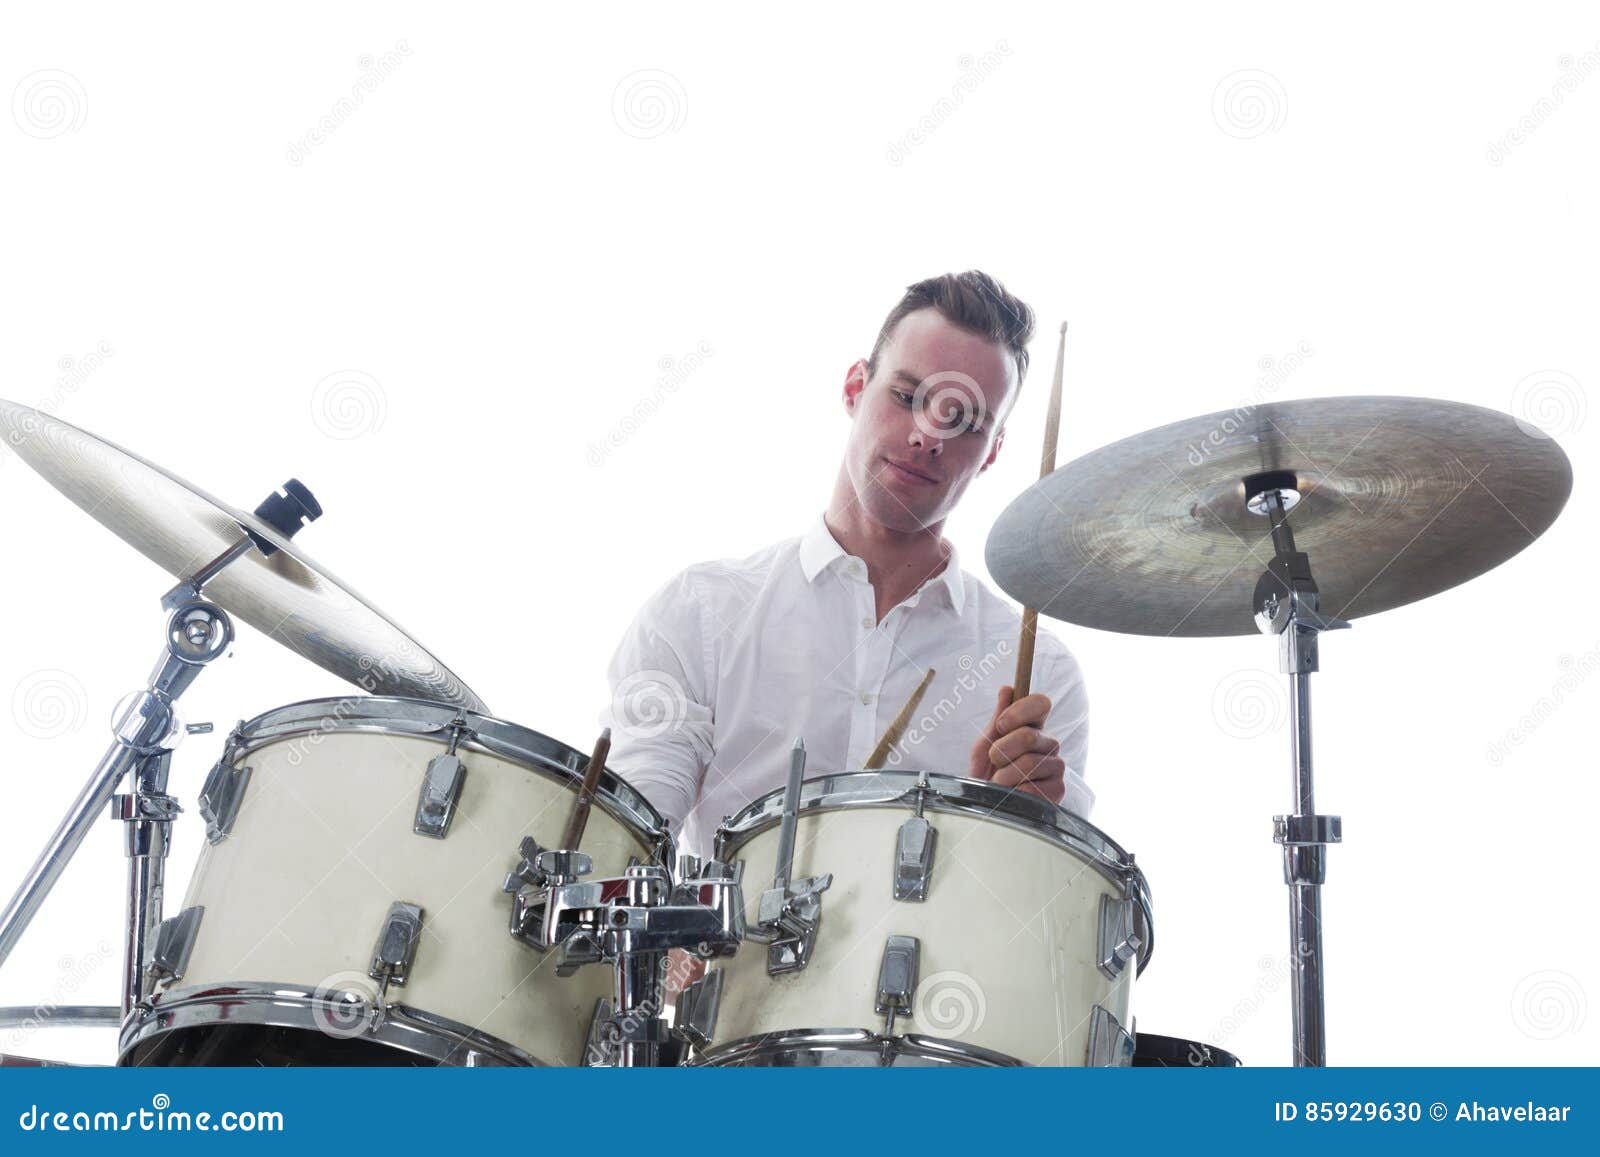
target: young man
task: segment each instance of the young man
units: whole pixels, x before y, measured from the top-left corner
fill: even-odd
[[[680,850],[706,855],[720,821],[785,782],[794,740],[805,739],[807,777],[860,768],[930,667],[937,671],[887,767],[966,775],[1040,795],[1086,817],[1095,797],[1084,781],[1088,706],[1079,667],[1064,645],[1041,629],[1037,637],[1032,694],[1014,702],[1008,680],[1015,667],[1020,614],[961,567],[941,528],[970,483],[996,460],[1027,366],[1033,311],[983,272],[933,277],[911,286],[883,324],[870,356],[848,367],[841,396],[851,430],[827,509],[805,533],[741,559],[701,563],[684,570],[649,598],[621,640],[608,671],[614,699],[601,720],[614,731],[609,766],[644,793],[680,834]]]

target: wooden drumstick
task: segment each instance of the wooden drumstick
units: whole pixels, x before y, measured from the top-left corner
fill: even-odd
[[[562,843],[558,845],[558,849],[571,851],[577,849],[584,833],[588,817],[611,744],[611,732],[608,726],[602,732],[591,754]]]
[[[1055,470],[1062,398],[1063,362],[1067,323],[1062,321],[1052,387],[1047,413],[1040,473],[1042,479]],[[1025,607],[1023,611],[1014,684],[1013,702],[1029,694],[1031,687],[1038,613],[1035,608]]]
[[[864,765],[865,769],[878,769],[882,767],[894,745],[899,741],[936,671],[930,668],[900,711],[884,733]]]

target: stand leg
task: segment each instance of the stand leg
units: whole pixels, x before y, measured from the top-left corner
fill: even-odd
[[[99,814],[105,810],[124,775],[143,759],[168,753],[185,731],[178,723],[173,704],[204,667],[224,652],[234,636],[230,618],[219,607],[199,599],[180,604],[167,619],[167,643],[145,689],[133,693],[120,704],[113,725],[114,741],[0,917],[0,967],[4,963]],[[143,886],[134,916],[141,921],[159,892],[159,878],[153,888]],[[129,931],[128,947],[142,947],[147,928],[136,928]],[[137,966],[129,961],[124,972]]]
[[[4,963],[83,839],[93,822],[103,814],[119,782],[139,757],[138,753],[118,743],[110,748],[16,892],[0,917],[0,966]]]

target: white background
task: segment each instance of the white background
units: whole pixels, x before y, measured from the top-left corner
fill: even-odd
[[[1326,640],[1314,694],[1319,808],[1346,817],[1325,893],[1330,1060],[1339,1064],[1576,1064],[1599,1060],[1592,995],[1600,990],[1592,896],[1600,637],[1594,613],[1598,251],[1600,228],[1600,18],[1585,4],[1421,11],[1348,4],[1333,17],[1263,5],[1099,11],[1023,5],[812,5],[803,10],[621,3],[589,8],[274,5],[249,17],[198,4],[162,12],[72,5],[9,9],[0,46],[4,272],[0,282],[0,396],[49,409],[244,507],[298,475],[328,509],[297,541],[457,670],[498,714],[587,749],[605,693],[604,662],[637,602],[679,567],[798,534],[825,502],[848,427],[839,387],[905,285],[935,272],[983,267],[1036,307],[1041,334],[1007,447],[946,528],[975,574],[992,520],[1034,477],[1058,320],[1071,319],[1061,461],[1171,419],[1267,400],[1374,392],[1434,396],[1508,410],[1559,435],[1577,474],[1567,511],[1540,541],[1489,575]],[[1286,702],[1269,640],[1158,640],[1059,627],[1089,678],[1095,822],[1137,854],[1154,890],[1159,943],[1134,1002],[1140,1029],[1218,1042],[1254,1065],[1289,1059],[1286,900],[1269,817],[1290,809]],[[160,646],[163,576],[5,451],[0,465],[6,629],[0,655],[0,888],[10,892],[104,750],[110,706],[144,677]],[[99,824],[0,978],[0,1003],[114,1002],[124,873],[120,831]],[[242,625],[232,658],[206,672],[184,701],[187,719],[231,722],[345,686]],[[193,801],[221,734],[182,747],[173,779],[188,808],[170,865],[176,893],[201,842]],[[109,1032],[0,1033],[0,1049],[109,1061]],[[1272,373],[1303,342],[1313,352],[1290,374]]]

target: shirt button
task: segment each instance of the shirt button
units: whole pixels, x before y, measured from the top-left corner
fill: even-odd
[[[863,705],[869,705],[872,701],[873,696],[868,692],[863,691],[860,695],[860,700]]]
[[[870,629],[875,626],[875,620],[870,616],[864,616],[861,621],[862,628]]]

